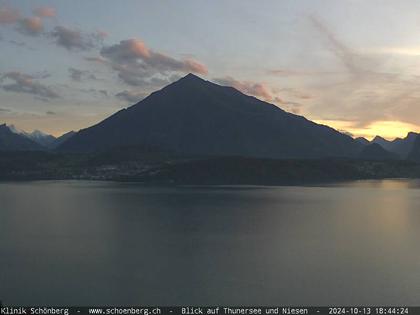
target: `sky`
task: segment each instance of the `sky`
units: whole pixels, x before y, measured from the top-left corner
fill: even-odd
[[[77,130],[91,126],[119,110],[134,104],[151,93],[191,72],[218,84],[233,86],[245,93],[275,104],[283,109],[350,134],[370,138],[379,135],[389,139],[406,136],[409,131],[420,131],[420,1],[370,0],[214,0],[152,1],[130,0],[74,0],[70,1],[38,0],[0,0],[0,123],[13,124],[26,131],[38,129],[58,136],[71,130]]]

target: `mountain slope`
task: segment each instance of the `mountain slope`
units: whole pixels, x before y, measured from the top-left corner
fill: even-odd
[[[277,158],[306,158],[347,156],[354,156],[361,150],[361,144],[329,127],[316,124],[302,117],[288,113],[273,105],[243,94],[234,88],[220,86],[190,74],[185,77],[152,94],[137,104],[118,112],[95,126],[82,130],[59,147],[60,151],[86,152],[98,150],[105,150],[112,147],[131,145],[151,145],[163,149],[185,154],[225,156],[232,155]]]
[[[411,161],[420,162],[420,137],[416,137],[416,138],[413,145],[411,150],[407,157],[407,159]]]
[[[39,130],[35,130],[32,132],[27,132],[18,128],[14,125],[8,125],[7,127],[14,133],[25,137],[29,139],[46,148],[48,148],[57,140],[54,136],[47,134]]]
[[[51,147],[54,143],[56,140],[56,138],[54,136],[50,135],[38,130],[36,130],[31,133],[27,133],[26,136],[35,142],[47,148]]]
[[[377,144],[379,145],[386,150],[391,150],[392,148],[392,141],[387,140],[380,136],[376,136],[371,142],[373,144]]]
[[[386,150],[393,153],[398,155],[401,158],[406,159],[411,151],[418,135],[417,133],[411,132],[409,133],[408,133],[406,137],[402,139],[401,138],[397,138],[393,141],[389,141],[383,138],[378,136],[373,139],[371,143],[376,143],[380,145]]]
[[[364,146],[369,145],[370,143],[370,141],[363,137],[357,137],[359,138],[355,138],[355,140]]]
[[[372,143],[364,147],[359,155],[359,158],[369,160],[380,160],[397,159],[397,155],[386,150],[380,145],[377,143]]]
[[[4,125],[0,125],[0,151],[22,151],[29,150],[27,151],[39,150],[43,150],[43,147],[38,144],[30,139],[22,135],[12,132],[6,124],[2,124]]]
[[[61,145],[76,134],[76,132],[74,131],[70,131],[54,139],[56,140],[49,146],[52,149],[54,149],[60,146]]]

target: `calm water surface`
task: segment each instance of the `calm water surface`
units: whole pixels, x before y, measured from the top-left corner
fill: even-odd
[[[88,182],[33,182],[0,184],[0,300],[7,304],[117,305],[179,305],[183,304],[206,305],[226,304],[233,305],[298,305],[359,304],[420,305],[420,183],[415,181],[388,180],[355,182],[319,187],[181,187],[176,188],[148,187],[131,184]]]

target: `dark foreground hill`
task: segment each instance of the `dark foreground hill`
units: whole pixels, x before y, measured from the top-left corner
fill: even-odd
[[[288,113],[273,105],[243,94],[234,88],[222,86],[206,81],[191,74],[152,94],[135,105],[120,111],[95,126],[82,130],[60,146],[58,150],[62,152],[91,152],[105,150],[119,146],[136,145],[151,146],[188,155],[231,156],[239,156],[273,158],[355,157],[361,149],[362,145],[350,137],[326,126],[316,124],[302,117]]]
[[[359,155],[359,158],[367,160],[381,160],[394,159],[398,159],[399,157],[398,155],[388,151],[381,146],[380,144],[376,143],[370,143],[372,144],[365,145]]]
[[[48,152],[0,152],[0,180],[76,179],[95,180],[130,181],[148,184],[244,185],[276,185],[299,184],[364,179],[399,178],[420,178],[420,163],[397,160],[324,159],[266,159],[242,157],[193,157],[179,156],[170,152],[163,152],[151,147],[130,147],[115,149],[98,153],[84,154],[68,154]]]
[[[418,138],[417,136],[412,146],[412,148],[407,158],[408,160],[413,161],[420,162],[420,135]]]

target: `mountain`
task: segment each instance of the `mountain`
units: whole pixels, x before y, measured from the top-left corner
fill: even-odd
[[[2,124],[0,127],[0,151],[21,151],[26,150],[30,151],[37,150],[43,150],[43,147],[32,140],[22,135],[12,132],[6,124]]]
[[[76,132],[75,131],[71,131],[64,134],[63,135],[56,138],[55,139],[53,143],[49,146],[50,148],[54,149],[60,146],[61,145],[76,134]]]
[[[408,160],[413,161],[420,162],[420,137],[416,137],[411,150],[407,157]]]
[[[376,136],[371,142],[379,145],[383,148],[387,150],[390,150],[392,146],[392,142],[387,140],[380,136]]]
[[[39,130],[35,130],[32,132],[27,132],[18,128],[12,124],[7,126],[13,133],[21,135],[37,143],[46,149],[54,149],[62,144],[76,134],[76,132],[72,131],[66,133],[61,136],[57,137],[47,134]]]
[[[54,136],[47,134],[39,130],[34,130],[34,131],[30,133],[25,131],[18,128],[14,125],[9,125],[7,126],[13,133],[21,135],[32,140],[33,141],[46,148],[50,147],[56,140]]]
[[[366,160],[380,160],[397,159],[397,155],[386,150],[379,144],[377,143],[373,143],[366,145],[362,150],[359,155],[359,158]]]
[[[365,146],[365,145],[369,145],[370,143],[370,141],[363,137],[357,137],[359,138],[355,138],[356,141]]]
[[[356,156],[362,146],[350,137],[340,133],[329,127],[311,122],[303,117],[286,112],[274,105],[243,94],[234,88],[217,85],[190,74],[185,77],[153,93],[135,105],[120,111],[96,125],[80,131],[57,149],[66,152],[88,152],[108,149],[114,147],[136,145],[154,146],[164,150],[190,155],[233,156],[266,157],[271,158],[297,158],[342,157]]]
[[[51,147],[54,143],[55,143],[56,139],[54,136],[41,132],[43,131],[36,130],[31,133],[27,133],[26,136],[37,143],[47,148]]]
[[[389,141],[383,138],[378,136],[373,139],[371,143],[376,143],[382,146],[386,150],[396,154],[401,158],[406,159],[411,151],[416,140],[419,134],[410,131],[404,139],[398,138],[392,141]]]
[[[392,147],[390,151],[395,153],[399,155],[403,158],[407,158],[409,154],[412,150],[415,142],[418,137],[419,134],[413,132],[409,132],[405,139],[398,138],[396,139],[391,143],[393,143]]]

